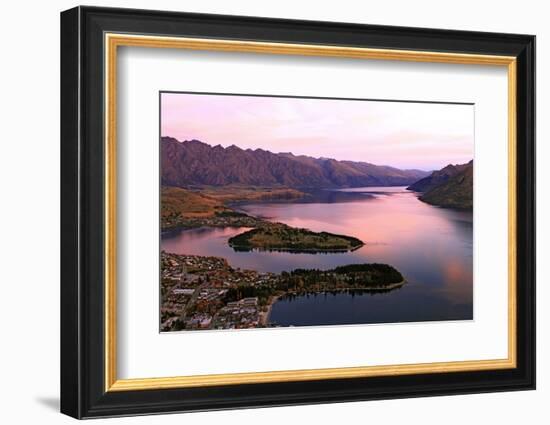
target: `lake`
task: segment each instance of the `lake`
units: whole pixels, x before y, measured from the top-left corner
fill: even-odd
[[[161,239],[161,250],[179,254],[223,256],[233,267],[268,272],[288,271],[297,268],[329,269],[339,265],[358,263],[387,263],[398,269],[408,281],[402,288],[383,293],[364,292],[308,295],[280,298],[272,307],[269,321],[282,326],[299,326],[441,320],[467,320],[473,318],[473,228],[472,211],[458,211],[431,206],[419,200],[417,194],[402,187],[370,187],[328,191],[317,191],[304,200],[288,202],[270,202],[239,204],[237,208],[249,214],[284,223],[290,226],[353,236],[365,242],[364,246],[354,252],[321,254],[272,252],[235,252],[227,243],[227,239],[248,229],[240,228],[203,228],[163,232]]]

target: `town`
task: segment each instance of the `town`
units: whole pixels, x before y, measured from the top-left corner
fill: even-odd
[[[272,287],[278,279],[276,274],[268,273],[260,273],[250,270],[232,269],[223,258],[172,254],[161,252],[161,294],[162,298],[161,313],[161,331],[175,330],[222,329],[235,329],[267,326],[268,299],[264,297],[240,297],[242,288]]]
[[[281,296],[317,292],[360,290],[376,292],[398,289],[405,283],[403,276],[394,268],[385,264],[354,264],[323,271],[298,269],[280,274],[259,272],[232,268],[225,259],[217,257],[173,254],[162,251],[161,256],[161,331],[197,330],[210,329],[240,329],[278,326],[268,320],[272,304]]]

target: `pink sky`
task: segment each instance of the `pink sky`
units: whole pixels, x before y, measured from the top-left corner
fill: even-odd
[[[259,148],[273,152],[291,152],[297,155],[302,155],[368,162],[380,165],[389,165],[401,168],[438,169],[450,163],[464,163],[474,158],[474,113],[472,105],[457,105],[372,101],[361,101],[191,94],[178,93],[161,93],[161,135],[173,137],[181,141],[195,139],[214,146],[219,144],[225,147],[233,144],[244,149],[254,149]]]

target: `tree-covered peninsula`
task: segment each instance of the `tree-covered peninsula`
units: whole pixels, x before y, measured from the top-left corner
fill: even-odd
[[[334,234],[326,232],[314,232],[308,229],[298,228],[294,228],[281,223],[274,223],[272,224],[255,228],[235,236],[228,240],[229,245],[234,249],[238,251],[250,251],[255,249],[269,251],[277,251],[301,253],[332,252],[346,252],[356,250],[365,244],[357,238],[350,236]]]

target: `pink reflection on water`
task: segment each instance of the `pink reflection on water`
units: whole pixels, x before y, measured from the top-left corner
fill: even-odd
[[[426,239],[432,239],[430,234],[435,232],[442,234],[453,232],[453,226],[443,210],[430,206],[419,201],[416,195],[401,188],[398,193],[394,187],[395,193],[391,194],[374,195],[374,198],[341,204],[344,208],[334,208],[332,204],[315,203],[287,204],[258,204],[243,208],[295,227],[303,227],[313,230],[352,235],[361,239],[370,247],[382,247],[386,245],[412,245]]]
[[[364,241],[366,245],[355,251],[343,254],[299,254],[284,252],[235,252],[226,244],[229,238],[248,229],[222,228],[195,229],[162,237],[162,249],[173,253],[216,256],[226,258],[233,267],[274,272],[288,271],[298,268],[310,268],[329,269],[343,264],[380,262],[392,265],[402,272],[408,283],[402,290],[379,296],[375,299],[363,298],[361,302],[380,309],[372,313],[376,318],[385,317],[386,311],[380,307],[382,301],[390,303],[387,307],[401,311],[410,320],[427,317],[439,320],[447,318],[471,318],[473,286],[473,236],[472,213],[439,208],[426,204],[419,200],[416,194],[401,188],[360,188],[349,191],[360,192],[345,202],[318,202],[260,203],[243,205],[239,208],[252,215],[264,217],[293,226],[354,236]],[[396,314],[399,320],[404,317]]]
[[[418,267],[424,264],[431,282],[455,302],[471,302],[472,290],[472,213],[443,209],[426,204],[418,199],[418,195],[401,187],[397,188],[361,188],[348,190],[365,192],[365,199],[337,204],[315,203],[273,204],[257,204],[246,206],[243,209],[253,214],[264,216],[296,227],[302,227],[317,231],[324,231],[355,236],[365,242],[365,246],[354,252],[353,256],[363,258],[367,261],[379,261],[398,266],[402,263]],[[422,278],[417,278],[417,283],[422,285]]]

